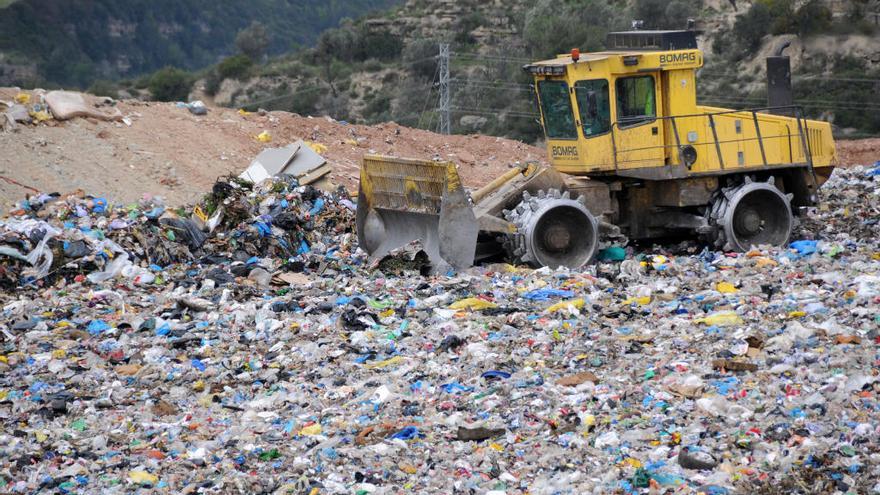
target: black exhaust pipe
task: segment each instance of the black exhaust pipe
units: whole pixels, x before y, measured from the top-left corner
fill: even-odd
[[[793,97],[791,81],[791,75],[790,58],[783,55],[783,51],[790,46],[790,42],[786,42],[777,50],[775,55],[766,58],[767,85],[767,103],[770,108],[769,113],[780,115],[785,115],[792,116],[794,112],[791,108],[785,109],[773,108],[776,107],[791,107],[793,104]]]

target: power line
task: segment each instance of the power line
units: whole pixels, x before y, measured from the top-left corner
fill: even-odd
[[[426,93],[426,97],[424,102],[422,111],[420,114],[419,120],[417,126],[421,128],[422,118],[426,111],[432,95],[434,87],[434,84],[437,78],[440,69],[439,64],[435,67],[435,72],[430,81]]]
[[[817,106],[826,106],[831,108],[844,109],[859,109],[863,108],[876,109],[880,109],[880,104],[866,103],[855,103],[838,100],[822,100],[796,99],[794,103],[798,105],[814,107]],[[698,98],[702,100],[717,101],[725,101],[733,103],[740,103],[747,104],[762,103],[767,100],[761,97],[734,96],[712,95],[699,95]]]
[[[500,56],[476,54],[460,53],[457,52],[453,54],[455,58],[475,60],[483,60],[499,62],[507,62],[522,63],[526,64],[534,62],[534,60],[523,58],[504,56]]]
[[[303,94],[307,94],[316,91],[325,91],[328,89],[317,86],[313,87],[302,90],[297,90],[293,92],[283,95],[249,102],[239,106],[242,108],[249,107],[283,99]]]
[[[480,107],[467,108],[454,106],[451,109],[461,113],[467,113],[486,114],[494,116],[497,116],[501,114],[524,117],[537,118],[539,114],[520,111],[503,109],[499,109]]]
[[[440,53],[439,51],[440,97],[439,103],[440,123],[440,132],[447,135],[451,134],[450,97],[450,83],[449,62],[450,56],[449,43],[442,43],[439,45]]]
[[[793,74],[792,77],[793,80],[821,80],[834,81],[853,82],[876,83],[880,83],[880,79],[866,78],[856,78],[832,76],[813,75],[803,74],[805,75]],[[699,76],[709,76],[731,78],[736,78],[745,74],[741,73],[738,73],[710,70],[699,70]]]

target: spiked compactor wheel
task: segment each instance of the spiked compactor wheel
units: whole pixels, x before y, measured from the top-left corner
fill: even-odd
[[[517,232],[506,237],[504,244],[508,252],[517,262],[526,263],[536,266],[547,266],[554,269],[563,266],[576,269],[590,262],[596,253],[599,239],[598,221],[585,206],[583,198],[571,199],[569,193],[553,189],[546,192],[541,190],[535,197],[524,191],[522,202],[513,209],[504,211],[506,220],[517,226]]]
[[[725,250],[746,251],[753,246],[764,245],[782,246],[787,243],[791,234],[794,222],[790,203],[791,197],[776,189],[773,177],[766,182],[754,182],[747,178],[743,184],[721,190],[712,205],[709,215],[709,223],[716,226],[715,233],[715,244]]]

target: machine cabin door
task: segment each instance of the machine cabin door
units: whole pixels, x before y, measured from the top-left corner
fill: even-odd
[[[613,148],[611,140],[612,114],[609,84],[607,79],[579,80],[574,84],[574,92],[577,105],[577,121],[584,139],[582,155],[582,163],[586,170],[579,170],[573,173],[589,172],[599,170],[613,170],[614,166]],[[572,173],[568,170],[562,169],[562,171]]]
[[[665,166],[664,121],[658,117],[662,116],[660,105],[662,99],[657,97],[660,92],[660,83],[659,72],[617,77],[614,82],[615,124],[612,126],[617,169],[629,169]]]

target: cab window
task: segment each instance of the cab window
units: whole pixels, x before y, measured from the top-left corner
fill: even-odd
[[[577,135],[570,97],[568,84],[563,81],[546,80],[538,82],[538,91],[546,134],[549,139],[576,139]]]
[[[589,137],[607,133],[610,129],[610,110],[609,89],[607,80],[590,80],[588,81],[580,81],[575,84],[575,92],[584,136]]]
[[[636,125],[654,120],[656,116],[654,77],[650,76],[639,76],[617,79],[616,84],[616,95],[618,118],[621,127]]]

